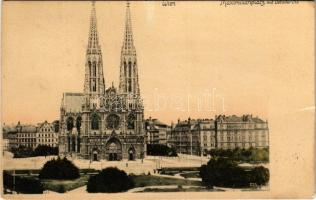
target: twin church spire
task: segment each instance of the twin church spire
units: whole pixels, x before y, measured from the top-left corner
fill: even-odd
[[[85,94],[96,95],[103,95],[105,91],[105,82],[103,72],[103,65],[101,47],[99,43],[99,40],[97,28],[97,22],[96,15],[95,2],[92,2],[92,7],[90,21],[90,27],[88,43],[86,54],[85,75],[84,92]]]
[[[131,94],[136,96],[140,95],[138,79],[138,72],[137,65],[136,50],[134,46],[133,39],[132,25],[130,7],[129,2],[127,2],[126,13],[126,17],[124,35],[124,39],[121,51],[120,75],[120,79],[119,90],[121,94]]]
[[[90,22],[90,26],[89,37],[86,55],[85,77],[84,90],[84,94],[95,95],[105,95],[105,84],[103,72],[103,65],[101,47],[99,43],[99,40],[97,28],[97,22],[95,4],[93,0],[92,6]],[[119,90],[120,94],[128,94],[139,95],[138,72],[137,66],[136,51],[133,41],[132,24],[131,20],[130,5],[127,1],[126,14],[124,35],[124,39],[121,51],[120,73],[120,77]]]

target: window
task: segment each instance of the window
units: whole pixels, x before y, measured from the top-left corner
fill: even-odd
[[[125,60],[124,63],[124,75],[127,76],[127,64]]]
[[[94,130],[99,130],[99,122],[100,118],[97,114],[93,114],[92,116],[91,123],[91,129]]]
[[[107,123],[107,127],[112,129],[116,128],[114,129],[118,128],[120,121],[120,120],[119,116],[114,114],[109,114],[111,115],[108,115],[106,119]]]
[[[130,60],[128,63],[128,73],[129,71],[128,77],[131,78],[132,66],[132,64]]]
[[[136,117],[134,113],[131,113],[128,115],[127,124],[128,129],[134,129],[135,125],[135,123]]]
[[[66,124],[67,122],[67,130],[70,131],[72,130],[74,125],[74,121],[72,117],[70,117],[68,118]]]
[[[96,77],[96,62],[94,60],[92,68],[93,72],[93,77]]]
[[[77,116],[76,122],[76,126],[78,134],[80,134],[80,131],[82,118],[79,116],[78,118]]]

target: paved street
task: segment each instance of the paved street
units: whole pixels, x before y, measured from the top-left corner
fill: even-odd
[[[152,175],[155,169],[163,167],[197,167],[201,165],[201,163],[206,163],[208,158],[203,158],[196,156],[185,155],[181,155],[178,157],[174,157],[148,156],[143,160],[129,161],[125,160],[119,161],[108,161],[104,160],[91,162],[91,164],[89,160],[77,159],[68,158],[73,161],[76,166],[80,168],[90,168],[99,169],[109,167],[117,167],[129,173],[139,174],[143,173],[147,174],[149,171]],[[9,154],[5,154],[3,162],[4,169],[8,170],[17,169],[40,169],[48,161],[56,156],[39,157],[23,158],[13,158]]]

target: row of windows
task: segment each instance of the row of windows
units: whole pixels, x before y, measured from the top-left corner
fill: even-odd
[[[38,134],[38,137],[54,137],[58,135],[52,134]]]
[[[225,147],[231,148],[232,146],[232,148],[239,147],[245,148],[246,147],[254,147],[259,146],[255,144],[257,143],[219,143],[218,145],[220,148]]]
[[[40,143],[40,144],[52,147],[56,147],[57,145],[58,144],[52,143],[48,144],[44,143]]]
[[[26,139],[23,138],[18,140],[20,142],[36,142],[36,139],[34,138],[24,138]]]
[[[36,133],[32,133],[34,134],[17,134],[17,137],[36,137]]]
[[[50,128],[43,128],[42,127],[41,132],[51,132],[53,130]]]
[[[211,143],[211,147],[214,147],[216,145],[213,143]],[[207,147],[208,146],[207,143],[204,143],[204,147]]]
[[[39,145],[37,144],[32,143],[34,144],[30,144],[26,143],[28,144],[23,144],[23,146],[30,147],[36,148],[35,147]],[[52,144],[44,144],[51,147],[55,147],[58,145]]]
[[[268,133],[264,130],[245,130],[247,131],[240,130],[236,130],[232,131],[232,130],[230,131],[219,131],[218,134],[223,134],[227,133],[225,134],[230,135],[236,134],[234,135],[239,134],[247,134],[245,133],[254,134],[263,134]]]
[[[240,140],[244,141],[246,137],[243,135],[242,137],[238,136],[239,137],[235,136],[231,136],[233,137],[227,136],[226,139],[227,137],[227,141],[240,141]],[[252,137],[250,134],[248,137],[249,141],[253,140],[253,139],[257,140],[259,139],[258,135],[255,135],[255,137]],[[265,140],[265,135],[262,135],[261,138],[263,140]],[[224,138],[223,135],[222,137],[221,135],[220,138],[223,142]]]
[[[39,139],[38,142],[57,142],[57,139]]]

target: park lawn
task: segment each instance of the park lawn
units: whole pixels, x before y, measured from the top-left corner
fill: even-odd
[[[75,189],[82,186],[86,185],[89,178],[89,175],[82,175],[81,177],[73,180],[51,180],[45,179],[41,181],[44,187],[44,190],[49,190],[61,193]]]
[[[199,181],[189,180],[173,178],[157,176],[149,175],[133,175],[135,176],[131,176],[134,181],[135,185],[135,187],[155,186],[160,185],[178,185],[185,186],[183,185],[190,186],[201,186],[201,182]]]
[[[185,178],[200,178],[199,172],[198,171],[196,172],[189,172],[178,174],[181,176]]]

